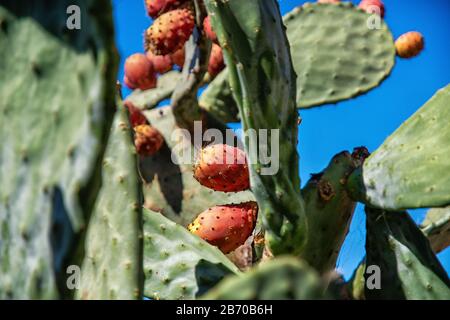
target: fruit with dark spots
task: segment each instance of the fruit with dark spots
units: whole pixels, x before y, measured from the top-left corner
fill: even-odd
[[[229,192],[237,192],[246,190],[250,188],[249,172],[245,152],[235,147],[224,144],[217,144],[208,146],[202,149],[194,168],[194,177],[204,186],[216,191]]]
[[[216,246],[225,254],[230,253],[240,246],[244,244],[247,239],[252,233],[256,223],[258,211],[258,207],[256,202],[248,202],[240,204],[221,205],[210,208],[203,212],[195,219],[193,223],[188,226],[189,231],[197,235],[212,245]]]
[[[138,154],[142,156],[151,156],[157,153],[161,148],[164,142],[164,138],[158,130],[153,127],[149,125],[140,125],[134,128],[135,134],[135,143],[136,149]]]

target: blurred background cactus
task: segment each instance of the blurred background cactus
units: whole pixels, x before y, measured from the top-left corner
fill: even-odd
[[[395,70],[396,59],[413,59],[399,62],[400,67],[419,60],[428,42],[420,32],[404,30],[395,38],[389,22],[390,6],[378,0],[292,2],[282,5],[276,0],[138,0],[113,2],[119,20],[126,14],[146,16],[144,33],[133,35],[115,32],[111,0],[47,1],[1,1],[0,6],[0,132],[3,141],[0,151],[0,299],[450,299],[448,246],[450,242],[450,141],[450,89],[448,75],[422,99],[403,101],[399,91],[394,104],[412,104],[415,108],[401,117],[406,122],[383,133],[389,138],[373,143],[358,130],[370,113],[350,117],[348,109],[330,106],[341,101],[364,104],[365,94],[379,86],[389,88],[393,83],[383,83]],[[366,216],[365,254],[355,255],[353,269],[343,271],[338,260],[352,236],[350,230],[359,214]],[[119,68],[116,46],[131,35],[140,41],[139,49],[123,57]],[[353,125],[334,125],[331,137],[307,130],[347,117]],[[344,134],[357,138],[355,145],[341,144],[330,153],[324,147]],[[80,28],[68,28],[68,19],[75,19],[81,17]],[[326,158],[311,167],[311,154]],[[385,96],[376,96],[378,105],[387,104]],[[427,209],[426,218],[418,218],[417,211]],[[319,117],[309,116],[324,105]],[[316,172],[306,179],[305,171]],[[385,118],[399,111],[391,109]]]

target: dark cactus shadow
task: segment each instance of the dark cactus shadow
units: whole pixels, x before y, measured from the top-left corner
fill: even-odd
[[[161,189],[161,191],[165,199],[175,213],[180,214],[182,208],[183,190],[183,184],[181,170],[180,166],[174,163],[171,158],[171,151],[165,142],[161,150],[156,155],[149,157],[141,157],[140,162],[140,172],[143,179],[146,184],[158,183]]]

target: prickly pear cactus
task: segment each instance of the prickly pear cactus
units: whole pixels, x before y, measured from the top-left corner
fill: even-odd
[[[231,1],[207,0],[205,2],[213,27],[224,50],[224,54],[228,67],[229,79],[233,94],[238,106],[244,132],[247,155],[250,160],[251,187],[257,201],[264,226],[266,230],[266,242],[273,254],[298,253],[305,240],[306,225],[303,200],[301,196],[298,162],[298,155],[296,150],[297,132],[297,122],[295,78],[288,45],[278,5],[275,0],[260,1],[254,0],[244,1]],[[259,143],[270,154],[276,154],[270,143],[249,140],[248,129],[254,130],[273,129],[268,132],[269,141],[279,133],[279,171],[272,172],[262,164],[256,153],[249,148],[249,144]]]
[[[345,187],[346,178],[361,164],[359,160],[352,157],[349,152],[342,152],[334,157],[327,168],[322,172],[318,174],[314,174],[302,190],[302,194],[305,202],[305,211],[308,224],[308,230],[310,233],[305,246],[301,250],[300,257],[320,272],[328,271],[334,269],[339,252],[347,233],[356,204],[349,196]]]
[[[429,210],[424,221],[421,223],[420,227],[422,231],[428,238],[431,246],[435,253],[438,253],[450,246],[450,206],[445,208],[434,208]]]
[[[142,209],[141,187],[138,178],[137,161],[126,109],[119,103],[102,166],[102,188],[97,199],[84,241],[85,245],[85,254],[81,269],[80,287],[77,293],[77,298],[90,300],[107,299],[140,299],[142,295]]]
[[[208,112],[216,118],[216,119],[225,123],[238,121],[239,117],[237,107],[233,97],[231,89],[228,82],[228,71],[224,69],[205,90],[200,97],[199,103],[200,107]]]
[[[376,15],[370,15],[354,6],[351,2],[342,2],[337,4],[309,3],[295,9],[284,17],[288,38],[290,43],[293,63],[298,76],[297,85],[297,103],[299,107],[306,108],[345,100],[366,92],[376,87],[390,74],[395,62],[395,49],[393,37],[384,21]]]
[[[395,49],[393,37],[388,27],[382,19],[375,15],[370,15],[353,6],[350,2],[328,4],[320,3],[307,3],[295,9],[283,18],[289,43],[294,68],[297,74],[297,106],[301,108],[308,108],[329,103],[334,103],[358,96],[378,86],[392,71],[395,61]],[[233,100],[225,69],[208,87],[202,95],[200,102],[202,107],[214,113],[224,121],[237,121],[237,106]]]
[[[238,269],[222,252],[188,231],[183,227],[169,220],[159,213],[144,209],[144,260],[145,286],[145,296],[154,299],[193,299],[197,296],[201,295],[221,280],[225,275],[239,273]]]
[[[354,300],[365,300],[365,295],[364,297],[366,284],[364,274],[366,269],[365,258],[364,258],[362,262],[357,267],[349,281],[347,283],[347,290],[350,297]]]
[[[0,190],[0,298],[17,299],[51,299],[70,295],[66,290],[66,266],[72,262],[75,243],[86,224],[98,192],[101,161],[114,110],[116,60],[111,5],[109,1],[80,0],[75,3],[80,7],[83,26],[81,30],[70,30],[66,27],[67,9],[74,2],[65,0],[41,1],[3,0],[0,4],[0,106],[0,135],[2,142],[0,149],[0,179],[2,183]]]
[[[201,185],[193,176],[193,160],[195,160],[195,149],[202,146],[201,141],[196,145],[184,135],[188,131],[181,131],[177,125],[170,107],[163,107],[145,113],[152,126],[159,130],[165,139],[165,144],[158,154],[152,157],[141,158],[140,163],[141,175],[144,181],[145,207],[153,211],[160,212],[165,216],[186,227],[200,213],[208,208],[218,204],[237,203],[253,200],[253,196],[250,191],[231,193],[216,192]],[[183,161],[183,150],[187,150],[188,161]],[[172,156],[176,160],[174,163]]]
[[[365,289],[365,296],[369,299],[410,299],[414,300],[425,299],[450,299],[450,279],[433,252],[427,239],[406,212],[390,212],[366,207],[367,223],[366,252],[366,266],[376,265],[380,267],[381,284],[379,289]]]
[[[158,77],[157,83],[157,87],[152,89],[142,91],[140,90],[136,90],[126,98],[126,102],[131,102],[136,108],[143,109],[152,109],[156,107],[161,101],[170,97],[174,91],[176,86],[178,82],[181,78],[181,73],[177,71],[171,71]]]
[[[349,179],[349,188],[352,195],[356,200],[387,210],[398,210],[410,208],[431,207],[442,207],[450,204],[450,179],[446,173],[450,172],[450,164],[448,160],[450,155],[450,128],[447,123],[450,116],[450,84],[448,86],[438,91],[432,98],[401,126],[367,159],[361,170],[355,172]]]
[[[259,266],[244,274],[239,276],[231,276],[224,279],[220,284],[201,298],[212,300],[300,300],[323,299],[331,298],[327,294],[324,284],[316,272],[305,263],[293,257],[283,256],[261,264]]]

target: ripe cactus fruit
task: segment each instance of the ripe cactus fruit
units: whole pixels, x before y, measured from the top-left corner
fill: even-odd
[[[164,142],[164,138],[158,130],[146,124],[147,125],[140,125],[134,128],[135,134],[135,143],[136,149],[138,154],[142,156],[151,156],[157,153],[161,148]]]
[[[146,50],[149,50],[158,55],[164,55],[173,53],[182,47],[189,38],[193,31],[195,24],[194,16],[191,10],[187,9],[176,9],[160,16],[156,19],[151,27],[146,31],[145,38],[145,42]]]
[[[185,60],[185,47],[183,46],[182,48],[177,50],[175,53],[171,54],[171,58],[173,63],[181,68],[183,68]]]
[[[385,9],[384,4],[381,0],[362,0],[359,5],[359,9],[360,8],[370,14],[378,14],[382,17],[384,17],[385,13]]]
[[[215,78],[225,67],[225,64],[223,55],[222,50],[220,46],[216,44],[213,44],[211,51],[208,68],[208,72],[211,77],[211,78]]]
[[[138,89],[145,90],[150,89],[156,87],[157,80],[156,76],[152,62],[148,60],[144,54],[134,54],[127,58],[125,65],[125,72],[124,81],[125,85],[131,89]]]
[[[411,31],[404,34],[399,37],[395,42],[395,44],[397,55],[403,58],[411,58],[416,56],[423,50],[424,46],[424,39],[421,33],[415,31]]]
[[[148,60],[152,62],[154,70],[158,73],[163,74],[171,70],[173,65],[170,55],[157,55],[153,54],[150,50],[146,54]]]
[[[223,253],[227,254],[242,245],[251,234],[255,226],[258,212],[258,207],[256,202],[251,201],[240,204],[221,205],[210,208],[203,212],[195,219],[193,223],[188,226],[189,231],[195,234],[211,244],[218,247]]]
[[[149,16],[154,19],[158,17],[160,15],[167,12],[178,8],[186,2],[186,0],[145,0],[145,5]]]
[[[124,101],[124,105],[128,110],[129,116],[129,120],[132,127],[133,128],[134,128],[140,125],[144,125],[148,124],[147,118],[145,116],[140,109],[136,108],[133,104],[133,103],[129,101]]]
[[[237,192],[246,190],[250,188],[249,173],[245,152],[235,147],[224,144],[209,145],[201,151],[197,162],[194,168],[194,178],[204,186],[216,191],[229,192]]]
[[[210,16],[207,16],[204,20],[203,25],[203,29],[207,37],[208,38],[212,41],[217,44],[218,42],[217,36],[213,29],[212,28],[210,18]]]

